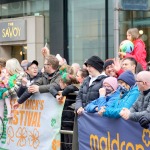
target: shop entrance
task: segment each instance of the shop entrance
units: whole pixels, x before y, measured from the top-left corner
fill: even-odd
[[[15,58],[20,62],[25,59],[27,59],[27,47],[25,44],[24,46],[20,45],[14,45],[16,46],[12,46],[11,51],[11,57],[14,58]]]

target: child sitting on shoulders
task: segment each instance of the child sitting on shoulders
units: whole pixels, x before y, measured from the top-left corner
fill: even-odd
[[[142,65],[143,70],[146,70],[147,65],[146,58],[147,54],[145,46],[145,44],[140,37],[139,30],[136,28],[131,28],[127,30],[127,40],[131,41],[133,43],[134,47],[134,49],[129,52],[131,53],[119,52],[119,55],[121,58],[132,57],[139,63]]]

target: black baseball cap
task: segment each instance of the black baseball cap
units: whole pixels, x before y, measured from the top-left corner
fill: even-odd
[[[32,60],[34,61],[28,63],[27,66],[27,70],[32,64],[36,64],[34,65],[38,66],[38,62],[36,60]]]

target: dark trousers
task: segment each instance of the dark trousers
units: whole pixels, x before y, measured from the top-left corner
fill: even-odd
[[[67,134],[69,135],[65,134],[63,136],[64,141],[62,141],[63,143],[61,145],[61,150],[72,150],[72,135]]]
[[[73,135],[67,134],[61,134],[61,143],[62,141],[61,146],[61,150],[72,150],[72,143]],[[62,127],[62,130],[70,130],[70,128]]]

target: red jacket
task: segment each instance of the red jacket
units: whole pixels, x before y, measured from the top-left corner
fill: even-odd
[[[134,46],[134,50],[129,54],[128,52],[125,57],[131,57],[135,58],[135,60],[141,64],[144,70],[146,70],[147,65],[146,58],[147,54],[145,49],[145,45],[143,41],[141,39],[137,39],[133,41]]]

